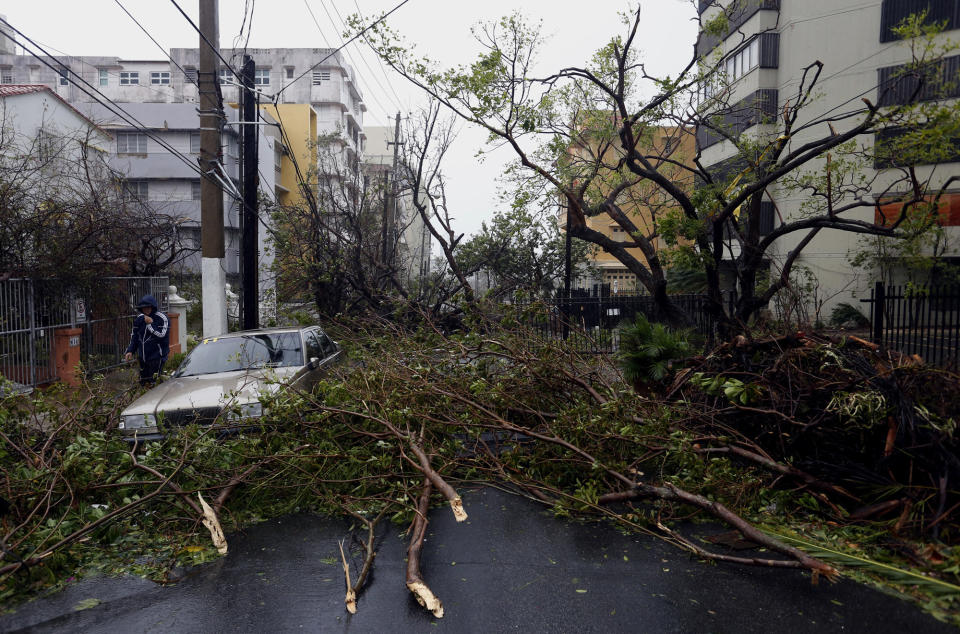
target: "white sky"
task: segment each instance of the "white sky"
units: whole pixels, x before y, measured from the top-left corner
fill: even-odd
[[[622,0],[525,0],[411,0],[388,19],[389,24],[416,45],[416,51],[449,66],[472,61],[480,49],[470,34],[470,26],[519,10],[533,20],[542,20],[542,33],[549,38],[541,55],[539,71],[546,72],[570,65],[582,65],[592,53],[624,30],[617,13],[636,5]],[[80,55],[110,55],[130,59],[165,59],[159,49],[125,14],[115,0],[0,0],[0,11],[10,23],[57,54]],[[400,0],[247,0],[255,3],[249,47],[339,47],[344,28],[338,18],[359,12],[368,16],[392,9]],[[474,233],[496,208],[497,178],[504,162],[513,156],[500,149],[480,165],[474,155],[484,142],[484,135],[476,129],[462,129],[446,166],[449,198],[459,232]],[[692,0],[643,0],[638,48],[651,73],[677,73],[690,58],[696,33]],[[425,100],[421,94],[401,77],[383,68],[367,47],[358,41],[348,47],[366,104],[365,125],[392,125],[395,112],[407,113]],[[120,0],[163,47],[198,47],[198,36],[169,0]],[[220,44],[230,48],[240,30],[245,0],[220,0]],[[198,0],[176,0],[196,22]],[[316,17],[320,30],[311,17],[308,6]]]

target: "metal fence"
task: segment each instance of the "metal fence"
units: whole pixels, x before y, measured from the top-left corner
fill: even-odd
[[[620,346],[620,326],[625,323],[632,323],[640,312],[652,321],[657,321],[654,298],[649,295],[619,295],[571,291],[570,298],[557,298],[529,305],[525,320],[528,326],[546,338],[564,338],[581,352],[606,353],[616,352]],[[693,321],[695,330],[709,346],[716,339],[718,326],[717,321],[707,310],[707,296],[700,294],[678,294],[670,296],[672,301],[689,315]],[[732,296],[725,296],[725,301],[732,301]],[[539,305],[543,310],[536,310]]]
[[[69,328],[80,329],[79,341],[82,363],[88,372],[103,370],[120,364],[128,342],[138,300],[144,295],[151,294],[156,297],[162,310],[167,310],[168,277],[109,277],[81,286],[65,284],[56,280],[11,279],[0,281],[0,375],[14,382],[34,386],[57,380],[54,344],[56,331]]]
[[[960,287],[955,285],[922,287],[893,285],[877,282],[869,299],[860,301],[871,304],[871,327],[873,341],[888,348],[911,354],[917,354],[926,362],[942,367],[956,368],[960,359]]]

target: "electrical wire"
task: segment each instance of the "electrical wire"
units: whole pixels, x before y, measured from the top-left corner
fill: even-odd
[[[71,80],[73,84],[85,94],[123,120],[135,129],[155,141],[169,153],[181,161],[201,178],[220,185],[219,181],[213,176],[203,171],[200,166],[177,150],[163,139],[154,133],[135,117],[80,76],[70,70],[71,75],[90,88],[89,90],[75,80]],[[9,28],[48,57],[64,67],[62,63],[34,40],[2,18],[0,22]],[[55,72],[60,70],[21,42],[22,48],[33,57]],[[249,208],[245,201],[228,190],[223,190],[229,198],[237,202],[245,208]],[[270,232],[274,231],[259,214],[258,210],[254,210],[259,222]]]
[[[387,99],[391,99],[391,95],[387,91],[380,82],[372,68],[361,53],[357,51],[361,61],[370,73],[370,77]],[[334,22],[333,16],[330,13],[324,0],[320,0],[320,4],[334,29],[337,30],[338,26]],[[337,16],[340,24],[346,31],[346,24],[343,19],[332,0],[330,0],[330,4]],[[367,91],[381,109],[385,112],[387,111],[367,83]],[[319,24],[308,4],[308,0],[304,0],[304,3],[307,7],[317,26],[318,30],[320,30]],[[356,69],[357,65],[348,47],[344,51]],[[403,110],[402,105],[398,100],[394,104],[398,110]],[[366,82],[366,78],[359,74],[358,77]]]
[[[328,59],[337,53],[346,46],[351,43],[395,12],[411,0],[403,0],[386,13],[353,36],[349,40],[302,73],[275,94],[278,98],[282,92],[298,80],[305,76]],[[175,2],[175,0],[170,1]]]
[[[304,0],[304,4],[307,9],[323,40],[328,48],[332,48],[315,15],[309,5],[308,0]],[[382,104],[368,87],[367,92],[377,104],[380,109],[386,112],[386,108],[384,108]],[[348,50],[344,50],[348,58],[355,68],[357,67],[356,63],[353,59]],[[336,26],[332,24],[332,18],[327,11],[327,18],[331,20],[331,24],[336,30]],[[326,11],[325,5],[324,10]]]
[[[210,48],[230,72],[242,82],[243,78],[242,77],[219,52],[219,47],[214,46],[207,38],[204,34],[177,2],[176,0],[170,0],[177,9],[200,36],[201,38]]]
[[[394,96],[398,105],[400,106],[400,110],[405,110],[402,106],[403,101],[394,87],[379,55],[368,38],[364,34],[364,40],[374,53],[374,55],[383,76]],[[356,0],[354,0],[354,4],[358,12],[362,12]],[[331,0],[331,3],[339,16],[335,3]]]
[[[147,36],[179,70],[183,73],[184,77],[190,80],[190,77],[184,68],[171,57],[167,51],[131,13],[126,8],[119,0],[113,0]],[[198,80],[194,79],[191,82],[199,88],[199,84]]]

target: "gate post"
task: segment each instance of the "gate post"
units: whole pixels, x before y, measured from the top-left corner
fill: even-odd
[[[883,329],[885,293],[884,283],[881,281],[876,281],[873,295],[872,334],[873,342],[882,345],[883,333]]]

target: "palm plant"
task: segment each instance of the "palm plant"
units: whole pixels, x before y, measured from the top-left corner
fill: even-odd
[[[692,347],[688,339],[688,332],[683,330],[675,330],[659,323],[651,323],[644,314],[638,313],[634,322],[621,330],[619,359],[626,378],[638,388],[642,385],[661,382],[671,374],[677,361],[689,356]]]

